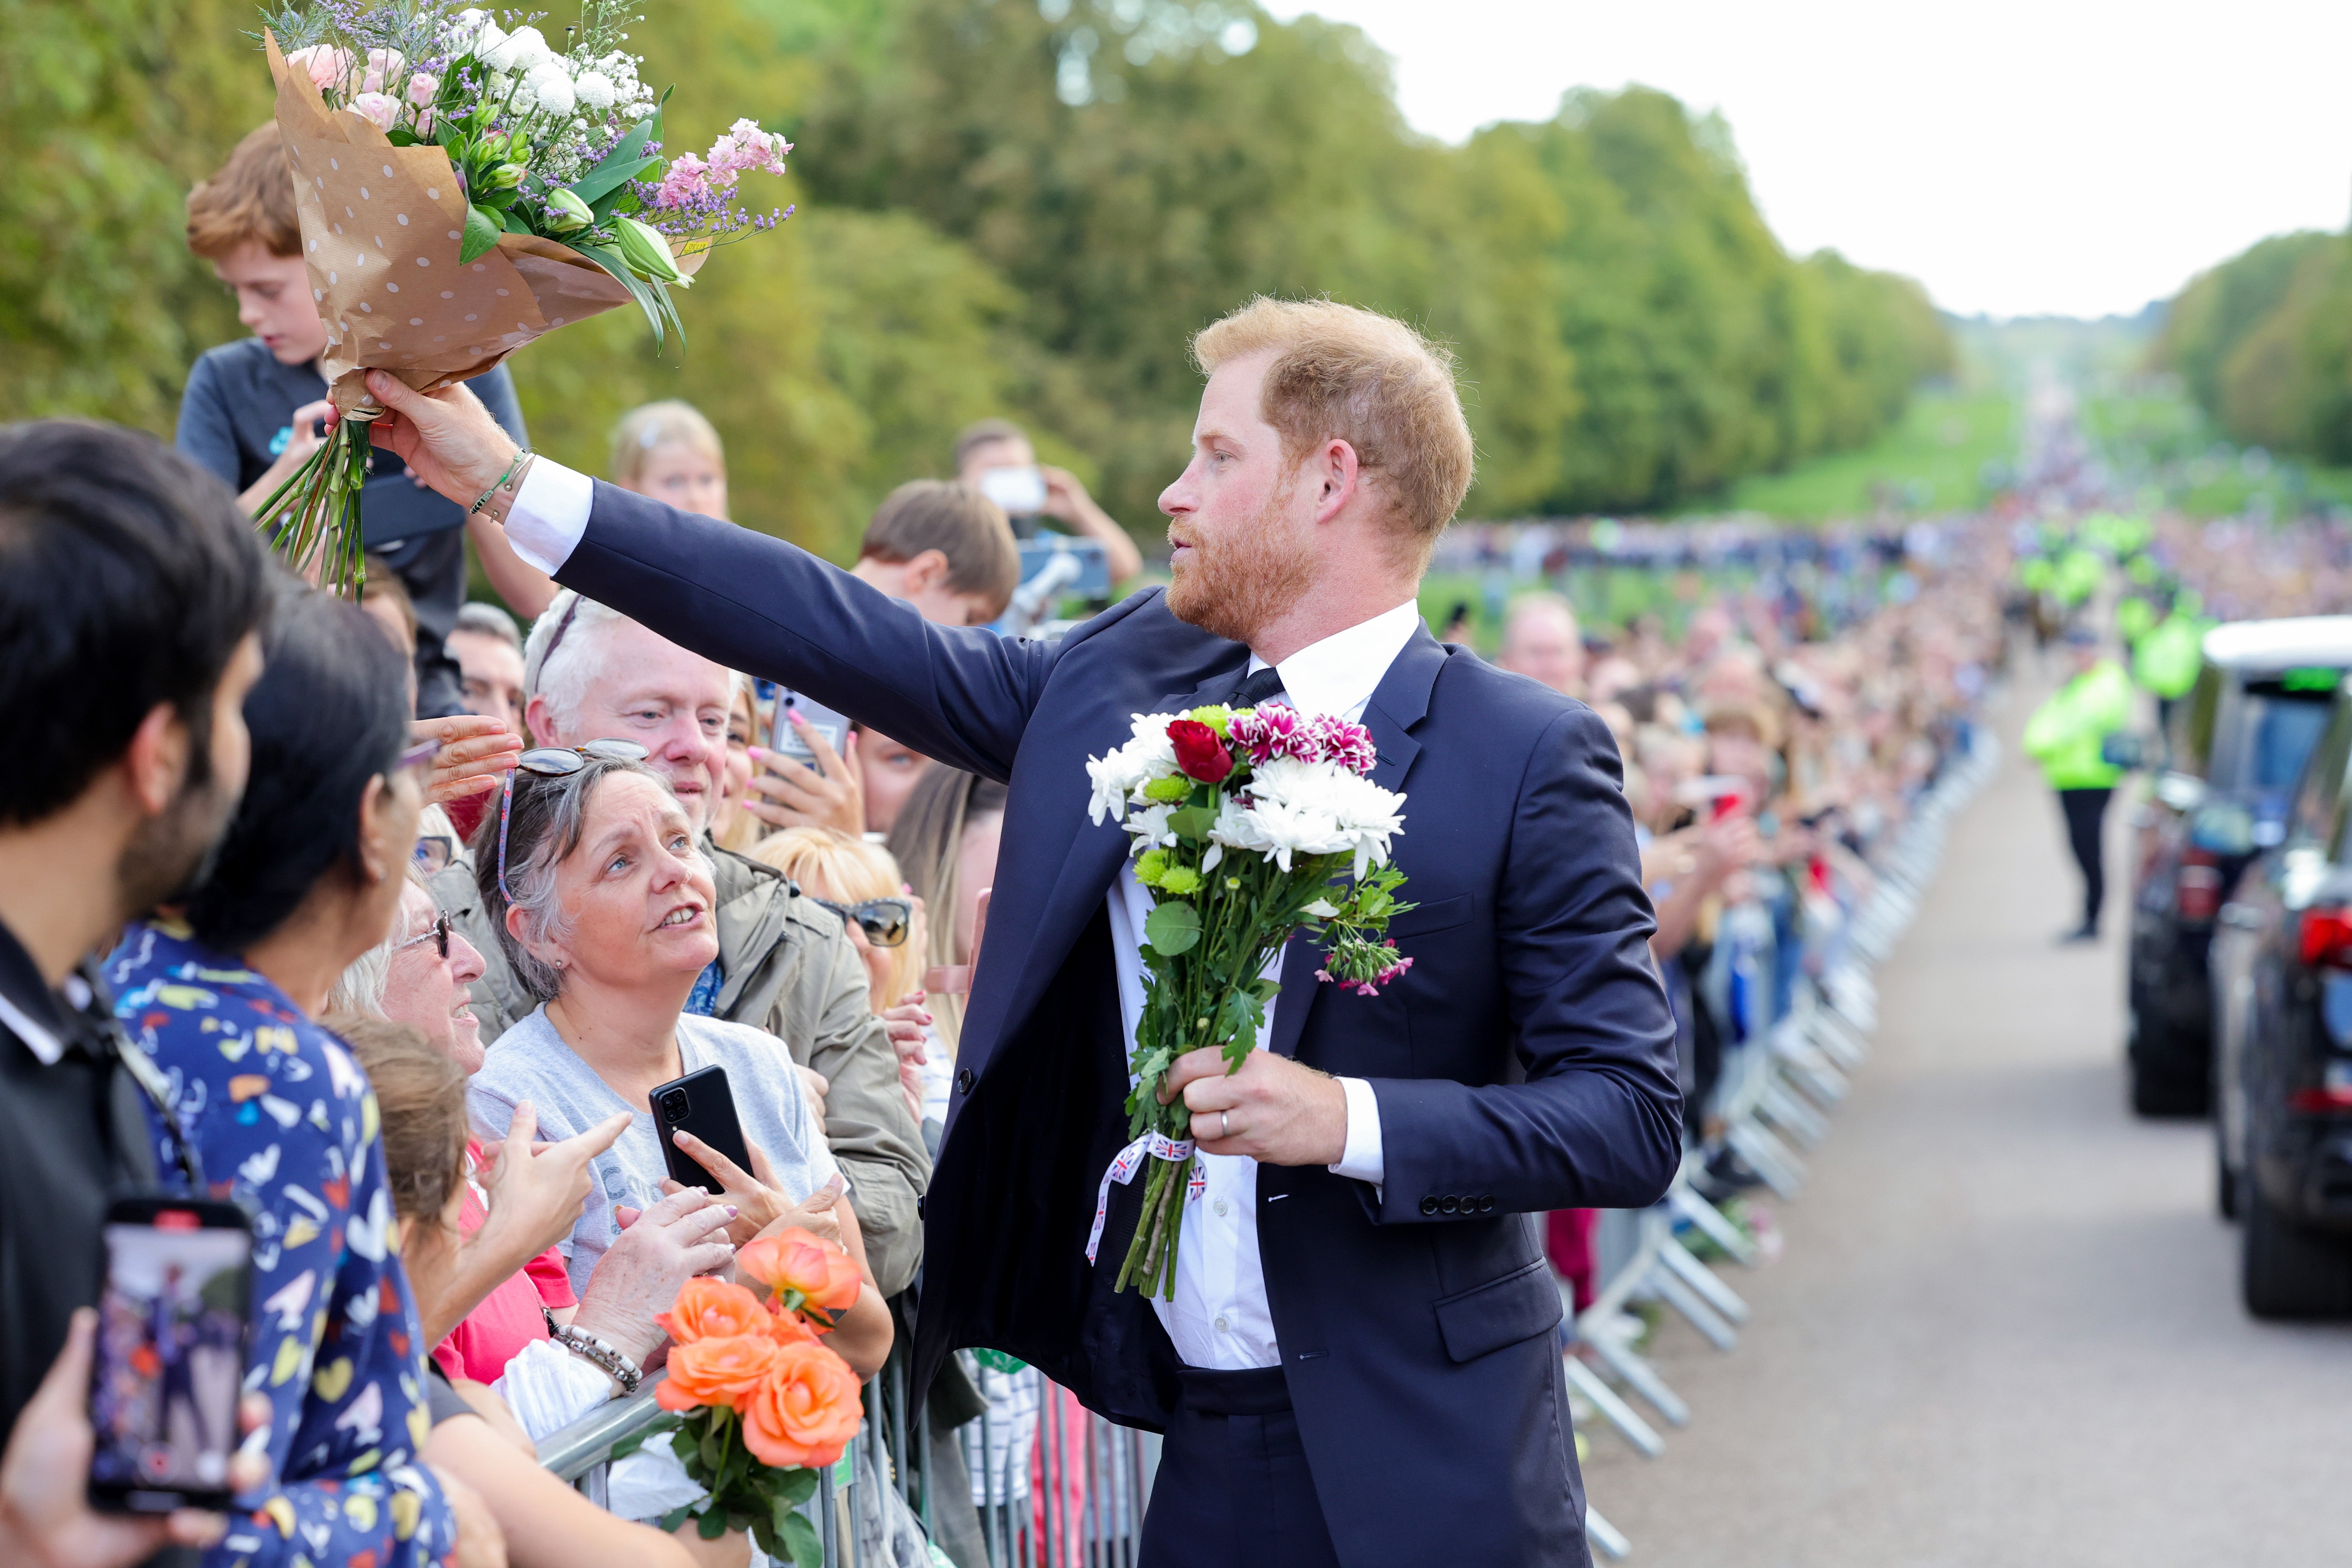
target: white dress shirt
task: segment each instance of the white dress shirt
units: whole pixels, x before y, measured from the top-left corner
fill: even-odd
[[[1206,1184],[1200,1197],[1186,1204],[1179,1241],[1173,1299],[1150,1298],[1180,1360],[1187,1364],[1229,1371],[1280,1365],[1256,1233],[1255,1158],[1202,1152]],[[1330,713],[1359,721],[1371,694],[1422,622],[1416,602],[1409,601],[1292,654],[1276,666],[1288,703],[1307,714]],[[1139,940],[1153,898],[1134,878],[1131,860],[1108,890],[1108,910],[1126,1048],[1131,1058],[1145,994]],[[1328,1167],[1334,1173],[1380,1185],[1385,1173],[1376,1094],[1363,1079],[1339,1078],[1348,1110],[1342,1160]],[[1265,1049],[1282,996],[1267,1005],[1258,1044]],[[1277,953],[1264,973],[1278,982],[1283,955]],[[1292,978],[1293,989],[1316,984],[1310,975]],[[1252,656],[1250,672],[1265,668],[1265,660]]]
[[[1207,1182],[1202,1197],[1186,1205],[1180,1242],[1174,1299],[1150,1298],[1181,1360],[1194,1366],[1235,1370],[1276,1366],[1280,1362],[1256,1237],[1255,1159],[1202,1154]],[[1276,666],[1289,704],[1308,714],[1331,713],[1359,721],[1373,692],[1421,624],[1417,603],[1409,601],[1297,651]],[[532,463],[506,520],[508,541],[524,561],[550,574],[559,570],[583,535],[593,503],[593,484],[586,477],[541,457]],[[1131,1058],[1144,996],[1140,936],[1153,900],[1132,875],[1131,863],[1114,882],[1107,896],[1126,1048]],[[1342,1160],[1329,1168],[1337,1174],[1381,1185],[1384,1164],[1376,1096],[1365,1079],[1340,1078],[1348,1111]],[[1271,1028],[1279,996],[1267,1007],[1265,1028]],[[1252,656],[1250,672],[1265,668],[1265,661]],[[1278,980],[1279,954],[1266,973]]]

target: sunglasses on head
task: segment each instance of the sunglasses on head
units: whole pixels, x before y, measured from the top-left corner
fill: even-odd
[[[650,752],[641,744],[618,739],[599,739],[577,748],[537,747],[521,752],[515,770],[544,777],[563,777],[582,771],[592,760],[612,762],[644,762]],[[500,805],[497,883],[502,897],[510,904],[513,900],[506,880],[509,829],[515,775],[510,772],[504,782]]]
[[[901,945],[908,940],[913,907],[908,900],[898,898],[875,899],[853,904],[845,904],[814,897],[813,901],[841,917],[845,923],[855,921],[872,946],[887,948]]]

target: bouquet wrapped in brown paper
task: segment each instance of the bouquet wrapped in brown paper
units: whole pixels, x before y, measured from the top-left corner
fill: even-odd
[[[657,341],[680,328],[667,290],[686,287],[713,244],[783,221],[790,210],[751,215],[735,200],[740,174],[782,174],[789,143],[742,119],[705,156],[661,153],[661,105],[637,79],[635,58],[620,49],[618,8],[587,0],[567,51],[559,54],[529,25],[508,31],[482,10],[450,13],[427,0],[346,1],[277,14],[262,39],[277,87],[275,117],[294,181],[303,250],[328,345],[320,363],[341,418],[320,450],[261,506],[257,517],[291,563],[338,592],[356,595],[364,573],[358,502],[371,453],[366,426],[379,409],[364,390],[363,371],[383,370],[425,392],[483,374],[535,337],[633,300],[644,310]]]

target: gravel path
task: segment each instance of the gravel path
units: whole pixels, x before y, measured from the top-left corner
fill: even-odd
[[[2289,1568],[2352,1561],[2352,1328],[2257,1325],[2235,1300],[2235,1234],[2212,1210],[2210,1138],[2202,1123],[2143,1123],[2127,1113],[2121,1081],[2121,915],[2111,895],[2107,941],[2094,950],[2052,946],[2078,894],[2054,803],[2013,749],[2021,702],[2008,714],[2009,762],[1962,816],[1923,915],[1881,973],[1877,1042],[1794,1205],[1773,1205],[1787,1237],[1784,1258],[1758,1271],[1723,1266],[1755,1315],[1728,1356],[1671,1317],[1656,1340],[1655,1360],[1695,1414],[1653,1462],[1596,1426],[1586,1472],[1591,1500],[1633,1542],[1633,1563],[1664,1568]],[[2110,821],[2110,868],[2125,865],[2119,808]]]

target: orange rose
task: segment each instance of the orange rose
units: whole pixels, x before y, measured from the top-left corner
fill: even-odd
[[[819,1331],[797,1314],[787,1312],[776,1312],[768,1315],[763,1326],[766,1332],[780,1344],[815,1343]]]
[[[656,1319],[681,1346],[699,1341],[763,1332],[770,1315],[764,1304],[749,1289],[737,1284],[698,1277],[688,1280],[679,1290],[671,1310]]]
[[[772,1468],[820,1468],[835,1463],[856,1432],[863,1415],[859,1384],[845,1361],[827,1348],[812,1342],[780,1346],[769,1375],[740,1406],[745,1444],[754,1457]]]
[[[747,1397],[761,1385],[775,1367],[781,1347],[766,1333],[749,1333],[728,1337],[702,1339],[673,1349],[667,1359],[667,1378],[656,1390],[656,1403],[665,1410],[682,1412],[706,1406],[723,1405],[740,1410]]]
[[[759,1237],[737,1250],[738,1269],[763,1281],[778,1293],[798,1291],[809,1305],[829,1312],[845,1310],[857,1300],[863,1283],[861,1273],[844,1249],[797,1226],[774,1235]]]

